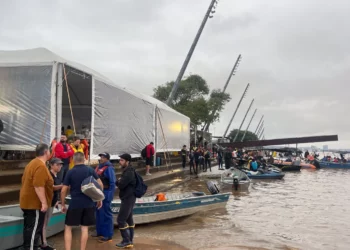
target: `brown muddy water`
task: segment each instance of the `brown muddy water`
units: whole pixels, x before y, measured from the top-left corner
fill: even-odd
[[[216,249],[220,250],[239,249],[301,249],[314,250],[323,249],[327,250],[336,249],[350,250],[350,171],[344,170],[331,170],[323,169],[316,171],[303,170],[297,173],[286,173],[284,180],[264,181],[254,181],[248,193],[233,194],[225,208],[213,211],[204,211],[192,216],[159,223],[137,226],[136,231],[136,240],[135,249],[170,249],[179,250],[184,249],[203,250]],[[206,191],[204,179],[194,179],[171,190],[171,192]],[[90,242],[91,249],[114,249],[114,244],[121,239],[116,231],[115,241],[109,245],[100,245]],[[51,239],[59,249],[63,239],[62,234]]]

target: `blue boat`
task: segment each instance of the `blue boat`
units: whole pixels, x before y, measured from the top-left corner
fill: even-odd
[[[286,173],[282,173],[280,170],[272,169],[273,170],[264,171],[260,170],[256,171],[257,172],[245,170],[246,173],[249,178],[255,180],[253,179],[265,180],[276,179],[280,179],[284,178],[285,174]]]
[[[339,163],[334,162],[322,161],[318,161],[319,164],[321,168],[325,168],[340,169],[350,169],[350,162],[343,163],[339,162]]]
[[[207,195],[202,192],[195,192],[193,193],[180,193],[182,194],[170,193],[166,193],[166,201],[155,201],[155,196],[147,197],[143,197],[137,200],[133,211],[135,224],[141,224],[150,223],[182,217],[191,215],[204,210],[210,210],[225,207],[231,193],[227,193]],[[115,218],[118,216],[120,205],[120,200],[114,200],[111,205],[113,214]]]

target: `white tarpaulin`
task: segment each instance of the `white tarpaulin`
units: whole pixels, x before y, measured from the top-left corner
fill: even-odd
[[[24,150],[22,146],[33,146],[39,142],[43,132],[43,142],[49,143],[55,136],[59,136],[61,126],[73,125],[70,109],[72,107],[76,129],[86,126],[92,131],[90,154],[92,158],[97,158],[98,153],[106,151],[115,157],[122,153],[129,153],[135,156],[139,155],[141,150],[151,141],[155,142],[157,151],[171,151],[180,150],[183,144],[189,144],[190,138],[189,128],[190,124],[189,118],[177,112],[161,102],[149,96],[119,87],[111,81],[97,72],[79,64],[67,60],[46,49],[40,48],[31,50],[13,51],[0,51],[0,85],[1,89],[0,98],[0,118],[4,124],[4,130],[0,135],[0,147],[11,144],[16,147],[12,150]],[[63,64],[67,74],[71,106],[69,102],[62,70]],[[47,117],[45,112],[50,112]]]
[[[50,143],[50,132],[53,125],[51,119],[51,88],[52,66],[28,66],[26,67],[0,67],[0,118],[3,124],[3,130],[0,135],[0,148],[4,150],[31,150],[41,141],[45,143]]]

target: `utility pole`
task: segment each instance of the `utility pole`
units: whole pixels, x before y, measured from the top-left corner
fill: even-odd
[[[245,131],[241,140],[242,143],[244,139],[247,132],[254,117],[257,111],[257,110],[256,108],[253,114],[247,127]]]
[[[213,17],[214,16],[210,14],[214,14],[217,3],[218,0],[212,0],[206,13],[200,26],[198,31],[188,53],[179,73],[171,91],[171,92],[166,102],[167,105],[170,106],[178,88],[178,86],[185,72],[189,62],[191,58],[203,30],[208,19]]]
[[[233,140],[233,142],[235,142],[242,127],[246,118],[248,113],[249,113],[250,110],[252,105],[253,105],[254,101],[254,98],[251,102],[251,103],[246,113],[240,126]]]
[[[263,115],[260,120],[254,133],[255,134],[256,134],[259,127],[264,117],[264,115]]]
[[[260,126],[256,135],[258,138],[259,136],[264,124],[264,122],[263,120]]]
[[[249,83],[248,83],[244,91],[238,104],[232,117],[231,118],[231,119],[226,129],[224,134],[223,134],[222,138],[223,140],[226,136],[229,129],[236,114],[241,104],[241,103],[245,96],[250,85]]]
[[[259,139],[260,141],[264,132],[264,128],[263,128],[259,137]]]
[[[222,93],[226,93],[225,92],[230,81],[232,76],[234,76],[238,67],[239,63],[241,60],[241,54],[240,54],[237,59],[232,69],[226,82],[222,91]],[[209,131],[209,128],[210,124],[208,121],[203,128],[203,131]],[[214,109],[211,113],[209,117],[212,118],[214,117],[217,111],[217,109]]]

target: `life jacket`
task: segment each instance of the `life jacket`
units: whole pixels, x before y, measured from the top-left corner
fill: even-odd
[[[74,153],[79,152],[83,153],[84,155],[84,145],[82,144],[79,145],[78,149],[74,146],[76,145],[71,144],[71,148],[73,149]],[[71,157],[69,167],[69,169],[72,169],[74,166],[73,157]]]
[[[104,188],[104,189],[108,189],[109,187],[109,179],[104,176],[104,173],[105,171],[108,167],[108,165],[105,166],[101,168],[98,167],[98,165],[95,169],[96,174],[98,175],[103,184]]]
[[[81,140],[81,144],[84,146],[83,149],[86,161],[87,160],[89,159],[89,145],[86,139],[82,139],[84,140]]]
[[[53,139],[50,146],[50,155],[49,160],[53,158],[54,156],[55,158],[55,149],[57,144],[57,140],[55,139]]]
[[[167,200],[165,194],[163,193],[158,193],[156,196],[155,202],[156,201],[166,201]]]

